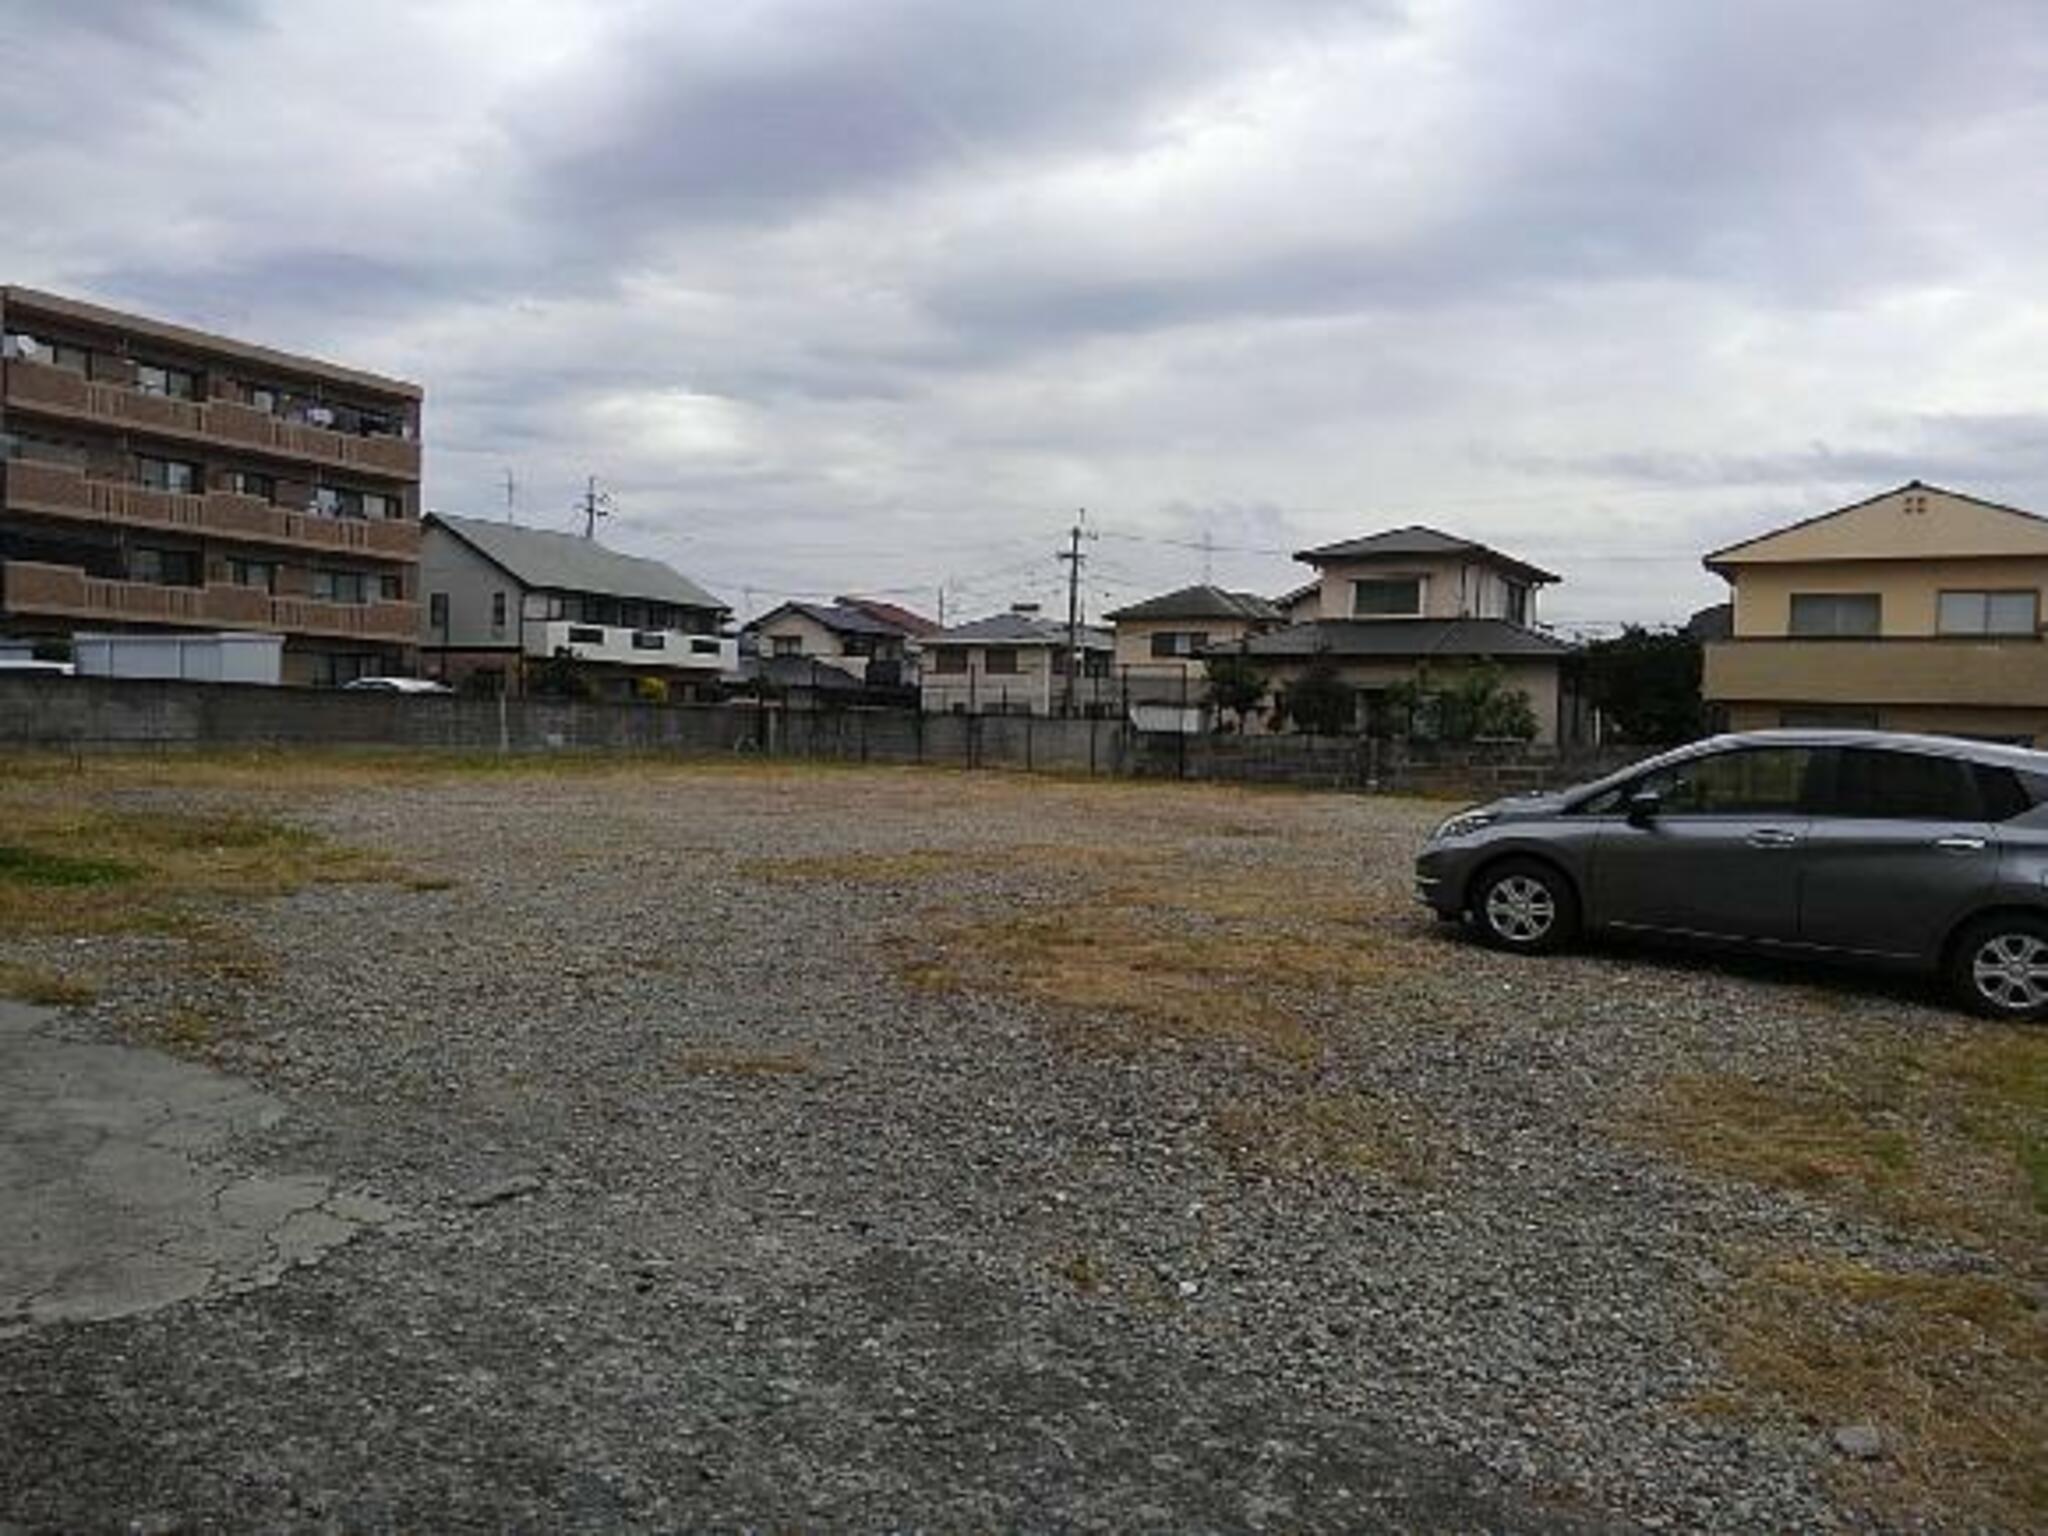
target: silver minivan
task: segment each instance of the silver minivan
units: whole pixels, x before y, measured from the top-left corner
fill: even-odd
[[[1437,826],[1416,861],[1417,896],[1443,917],[1467,920],[1497,948],[1528,952],[1553,951],[1584,931],[1671,936],[1942,973],[1965,1006],[2008,1020],[2048,1017],[2048,753],[1957,739],[1855,731],[1785,731],[1720,736],[1663,754],[1596,782],[1558,793],[1509,798],[1460,812]]]

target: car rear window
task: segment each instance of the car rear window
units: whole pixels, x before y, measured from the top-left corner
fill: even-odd
[[[1817,808],[1821,814],[1861,819],[1892,820],[1977,820],[1985,814],[1973,766],[1960,759],[1912,752],[1845,747],[1833,753],[1833,772]]]

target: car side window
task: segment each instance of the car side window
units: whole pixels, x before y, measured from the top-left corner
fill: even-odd
[[[1937,821],[1984,819],[1984,807],[1976,778],[1967,762],[1945,756],[1878,748],[1844,748],[1831,751],[1830,773],[1815,809],[1821,814],[1853,819]]]
[[[1696,758],[1655,771],[1637,783],[1636,789],[1660,795],[1662,813],[1684,815],[1791,815],[1801,810],[1812,752],[1809,748],[1772,748],[1737,749]]]

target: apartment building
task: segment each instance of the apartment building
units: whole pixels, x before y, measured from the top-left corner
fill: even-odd
[[[421,389],[413,384],[26,288],[0,286],[0,635],[61,642],[77,629],[259,631],[283,635],[285,682],[332,685],[365,675],[411,670],[417,643]]]
[[[1729,635],[1706,645],[1702,695],[1737,729],[1832,725],[1983,737],[2048,746],[2048,644],[2043,643],[2042,604],[2048,585],[2048,517],[1916,481],[1708,554],[1704,563],[1732,587]]]
[[[642,679],[659,680],[675,702],[713,698],[725,677],[737,675],[737,642],[724,633],[732,614],[722,601],[663,562],[613,551],[590,538],[437,512],[425,517],[421,569],[426,601],[420,638],[424,671],[473,690],[521,694],[535,684],[542,663],[566,665],[595,696],[621,702],[638,696]]]

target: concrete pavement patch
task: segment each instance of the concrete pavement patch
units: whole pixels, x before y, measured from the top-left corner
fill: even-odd
[[[276,1099],[218,1072],[147,1048],[65,1038],[56,1012],[0,1000],[0,1233],[0,1338],[51,1322],[104,1320],[145,1312],[193,1298],[272,1284],[294,1264],[307,1264],[397,1214],[387,1205],[316,1174],[261,1175],[226,1166],[226,1147],[235,1136],[274,1125],[285,1113]]]

